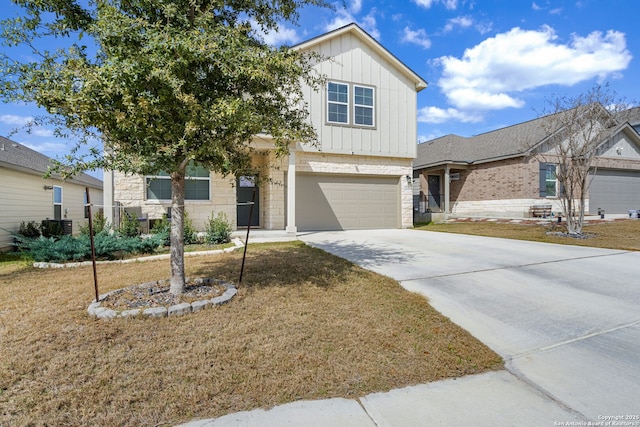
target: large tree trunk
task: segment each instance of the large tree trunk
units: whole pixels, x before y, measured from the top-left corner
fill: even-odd
[[[171,266],[170,293],[173,295],[179,295],[184,292],[185,284],[184,251],[184,209],[185,187],[185,173],[184,167],[179,171],[171,174],[172,199],[171,216],[170,241],[170,262]]]

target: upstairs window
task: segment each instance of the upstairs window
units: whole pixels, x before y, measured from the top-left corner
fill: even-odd
[[[348,105],[348,85],[330,82],[328,86],[328,121],[332,123],[338,123],[347,124],[349,123],[348,114],[349,109]]]
[[[373,88],[354,86],[354,123],[357,125],[370,126],[374,126],[374,93]]]
[[[185,188],[185,200],[210,200],[210,171],[206,168],[190,161],[186,171]],[[156,176],[146,176],[146,195],[148,200],[171,200],[171,180],[169,175],[165,172],[160,172]]]
[[[357,126],[370,127],[375,127],[375,92],[374,88],[352,84],[333,82],[329,82],[327,88],[327,122],[333,124],[342,124],[347,125],[352,124]]]

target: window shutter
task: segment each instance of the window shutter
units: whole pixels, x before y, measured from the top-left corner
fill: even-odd
[[[546,180],[546,173],[548,165],[547,163],[540,163],[539,166],[539,197],[543,198],[547,197]]]

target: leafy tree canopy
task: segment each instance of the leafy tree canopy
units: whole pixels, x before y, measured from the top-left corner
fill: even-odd
[[[280,21],[296,21],[299,8],[308,5],[327,6],[322,0],[95,0],[89,2],[74,0],[12,0],[26,10],[24,15],[3,22],[3,43],[8,46],[24,44],[32,47],[35,59],[27,62],[2,55],[0,76],[2,96],[6,102],[33,102],[50,113],[35,120],[35,124],[54,124],[58,134],[65,136],[70,131],[79,136],[80,144],[100,138],[108,154],[101,156],[95,148],[89,158],[77,155],[77,147],[66,161],[73,172],[101,167],[125,172],[151,174],[161,171],[183,171],[189,160],[195,159],[204,166],[222,174],[235,173],[249,167],[249,141],[253,135],[263,132],[272,135],[279,153],[285,153],[290,141],[312,142],[315,136],[302,103],[300,80],[315,87],[321,79],[312,73],[313,57],[294,50],[269,46],[262,42],[258,32],[276,30]],[[56,38],[62,47],[52,51],[37,48],[40,38]]]

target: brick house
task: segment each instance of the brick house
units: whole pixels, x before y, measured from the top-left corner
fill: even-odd
[[[447,135],[418,145],[416,159],[414,163],[414,179],[420,183],[414,186],[414,207],[417,212],[431,212],[467,216],[523,217],[531,216],[531,206],[550,205],[552,212],[561,212],[562,208],[558,196],[559,188],[555,175],[555,166],[552,155],[537,156],[544,148],[547,135],[541,124],[543,117],[468,138],[455,135]],[[588,194],[586,211],[595,214],[601,208],[610,213],[623,213],[640,208],[640,107],[625,111],[625,121],[619,120],[599,146]]]
[[[186,210],[196,229],[203,229],[205,221],[214,212],[224,212],[235,229],[248,226],[248,205],[255,187],[256,201],[250,226],[293,233],[298,231],[382,228],[404,228],[412,226],[412,162],[416,154],[417,128],[417,93],[427,87],[427,83],[358,26],[351,24],[297,45],[294,49],[317,52],[326,58],[315,65],[317,71],[328,79],[326,86],[320,91],[304,88],[311,121],[318,135],[319,145],[315,147],[297,143],[291,146],[289,156],[277,160],[269,135],[256,135],[252,143],[257,150],[253,165],[262,166],[268,175],[259,188],[254,186],[252,177],[222,177],[201,168],[192,168],[186,190]],[[136,209],[150,219],[160,219],[170,205],[170,189],[167,176],[134,176],[105,171],[105,206],[119,205]]]

